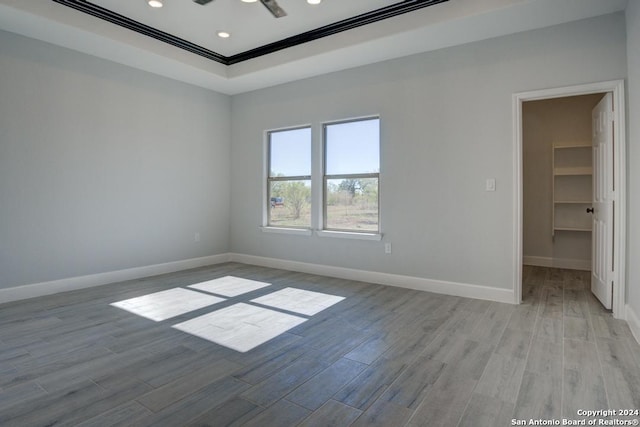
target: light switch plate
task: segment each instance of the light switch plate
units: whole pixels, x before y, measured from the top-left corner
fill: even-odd
[[[490,179],[486,179],[486,184],[485,191],[496,191],[496,182],[495,178],[488,178]]]

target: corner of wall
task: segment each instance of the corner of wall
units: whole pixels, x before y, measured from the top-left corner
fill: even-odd
[[[640,173],[637,168],[640,164],[640,122],[630,119],[640,115],[640,67],[640,2],[632,0],[628,3],[625,13],[627,36],[627,67],[628,119],[627,123],[628,141],[628,155],[627,174],[628,180],[627,233],[628,237],[627,246],[626,290],[626,317],[636,339],[640,341],[640,266],[629,261],[637,258],[640,253],[640,223],[637,219],[640,211],[640,200],[630,191],[640,187]]]
[[[632,333],[636,341],[640,344],[640,318],[638,315],[630,305],[626,305],[626,314],[625,318]]]

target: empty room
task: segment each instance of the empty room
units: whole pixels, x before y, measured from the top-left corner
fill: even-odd
[[[640,0],[0,0],[0,426],[385,426],[639,425],[640,415]]]

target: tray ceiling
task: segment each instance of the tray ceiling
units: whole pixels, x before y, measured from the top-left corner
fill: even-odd
[[[335,23],[392,6],[429,5],[433,0],[410,1],[384,0],[325,0],[316,5],[309,4],[304,0],[278,0],[278,4],[287,11],[287,16],[276,20],[259,2],[249,3],[238,0],[215,0],[203,6],[189,0],[164,0],[163,8],[150,8],[145,0],[92,0],[87,2],[75,1],[77,3],[89,3],[163,32],[170,34],[227,57],[235,55],[308,32]],[[224,40],[217,36],[217,31],[226,31],[232,36]],[[75,3],[67,0],[60,0],[64,3]]]
[[[145,0],[0,0],[0,29],[39,39],[175,79],[230,94],[238,93],[379,61],[624,10],[628,0],[365,0],[323,0],[319,5],[310,5],[304,0],[277,0],[289,15],[276,19],[259,3],[246,3],[239,0],[215,0],[203,7],[190,0],[163,0],[163,8],[150,8]],[[215,34],[219,31],[228,31],[232,36],[223,40]],[[387,15],[379,11],[396,11]]]

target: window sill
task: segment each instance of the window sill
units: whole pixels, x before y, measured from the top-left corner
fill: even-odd
[[[285,234],[295,235],[312,236],[312,229],[287,228],[283,227],[279,227],[261,226],[261,230],[266,233]]]
[[[376,233],[366,233],[352,232],[336,231],[320,230],[316,230],[316,234],[321,237],[330,237],[348,239],[363,240],[380,241],[382,238],[382,234]]]

